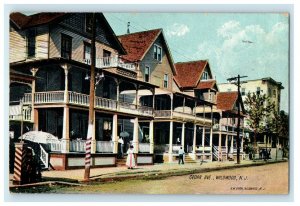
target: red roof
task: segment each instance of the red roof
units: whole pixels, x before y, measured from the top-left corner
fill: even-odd
[[[147,52],[162,30],[160,29],[154,29],[156,30],[152,30],[134,33],[118,36],[118,38],[121,43],[125,49],[127,53],[127,55],[123,55],[122,58],[128,61],[134,62],[142,60],[144,56]]]
[[[236,102],[238,98],[238,92],[234,91],[236,92],[218,92],[217,95],[217,108],[223,110],[228,111],[226,110],[231,110],[233,109]]]
[[[216,82],[215,80],[209,80],[205,81],[200,81],[196,88],[194,89],[211,89],[215,86]]]
[[[175,66],[177,74],[174,78],[179,87],[183,88],[185,87],[189,87],[193,88],[196,87],[204,70],[207,63],[207,61],[205,60],[200,60],[198,61],[188,62],[184,62],[176,63]]]
[[[52,12],[34,14],[34,15],[27,16],[19,12],[15,12],[10,14],[10,20],[14,22],[19,28],[26,28],[39,25],[45,24],[50,22],[66,14],[67,13],[56,13]]]

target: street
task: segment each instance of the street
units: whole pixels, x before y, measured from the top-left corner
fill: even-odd
[[[126,180],[117,182],[99,183],[94,183],[88,186],[78,186],[74,187],[56,186],[38,191],[30,191],[33,192],[68,193],[116,193],[139,194],[288,194],[288,162],[282,162],[284,163],[269,164],[267,165],[225,170],[193,174],[189,175],[168,177],[164,179],[148,180]]]

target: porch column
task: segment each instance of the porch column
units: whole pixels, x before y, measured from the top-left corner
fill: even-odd
[[[234,136],[232,134],[231,137],[231,146],[230,153],[233,154],[233,140]]]
[[[226,159],[228,159],[228,133],[226,133],[225,145],[226,147]]]
[[[244,140],[243,135],[241,139],[241,144],[240,151],[243,152],[243,144]]]
[[[183,149],[185,150],[187,148],[184,148],[185,138],[185,123],[182,123],[181,139],[181,144]]]
[[[68,74],[70,67],[71,66],[67,64],[63,64],[60,66],[64,69],[65,77],[65,84],[64,97],[64,101],[65,103],[69,103],[68,87]]]
[[[136,100],[136,109],[137,109],[139,104],[138,91],[139,85],[136,85],[136,98],[135,96]]]
[[[31,109],[32,114],[31,112],[32,122],[34,123],[33,128],[34,131],[38,131],[38,115],[36,115],[37,110],[34,107],[34,98],[36,90],[36,83],[35,78],[32,82],[32,88],[31,101],[31,105],[32,111]],[[35,77],[38,70],[38,68],[32,68],[31,71],[33,77]]]
[[[138,133],[138,118],[136,118],[138,117],[134,118],[134,126],[133,137],[133,141],[134,153],[138,153],[138,146],[139,142]]]
[[[92,132],[91,147],[91,153],[94,154],[96,153],[96,132],[95,134],[96,130],[96,113],[94,109],[94,113],[93,117],[94,115],[93,123],[94,121]]]
[[[205,128],[203,125],[202,132],[202,153],[205,153]]]
[[[38,128],[39,122],[38,113],[38,109],[34,109],[36,108],[32,109],[33,111],[33,115],[34,121],[33,119],[34,123],[33,128],[34,131],[38,131],[40,129]]]
[[[197,126],[198,125],[194,124],[194,128],[193,139],[193,151],[192,149],[194,155],[196,152],[196,134]]]
[[[150,120],[149,127],[149,131],[150,147],[150,154],[153,154],[154,152],[154,121],[152,120]]]
[[[185,97],[183,97],[183,110],[182,110],[184,114],[185,110],[185,100],[186,102]]]
[[[152,97],[153,95],[152,104],[153,110],[155,110],[155,87],[152,91]],[[154,112],[153,111],[153,113],[154,113]]]
[[[172,153],[173,139],[173,121],[170,121],[170,125],[169,140],[169,162],[172,162],[173,156],[172,158]]]
[[[213,159],[213,151],[212,147],[213,143],[212,145],[213,139],[213,129],[211,126],[210,131],[210,143],[211,157],[211,162]]]
[[[170,97],[171,103],[170,101],[171,105],[171,120],[173,117],[173,101],[174,97],[172,92],[170,95]]]
[[[116,96],[117,100],[117,108],[119,111],[119,100],[120,96],[119,98],[120,94],[120,88],[119,87],[120,83],[116,78],[115,81],[117,86],[116,90],[117,88],[116,94],[117,92],[117,98]]]
[[[113,153],[116,154],[118,153],[118,118],[117,114],[114,114],[113,117],[112,133],[113,149]]]
[[[219,153],[218,151],[219,155],[218,153],[218,159],[219,161],[222,160],[222,155],[221,157],[222,153],[222,144],[221,146],[222,142],[222,133],[220,130],[219,135],[219,141],[218,145],[219,143],[218,147]]]
[[[64,107],[63,122],[63,131],[61,143],[62,143],[62,153],[68,153],[70,151],[70,147],[69,130],[69,107],[67,106]]]

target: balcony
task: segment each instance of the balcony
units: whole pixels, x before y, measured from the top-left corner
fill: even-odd
[[[118,56],[115,56],[111,57],[107,57],[97,58],[96,61],[96,67],[101,68],[106,68],[119,67],[127,70],[134,71],[135,71],[136,68],[134,63],[126,63],[121,60]],[[84,59],[83,62],[89,65],[91,64],[91,59]]]
[[[129,103],[125,102],[115,101],[117,100],[108,99],[100,97],[95,97],[95,109],[102,109],[110,111],[115,111],[119,112],[132,114],[137,115],[147,116],[151,117],[153,115],[153,111],[151,107],[142,106]],[[45,104],[57,104],[66,103],[65,98],[64,91],[51,91],[47,92],[36,92],[34,98],[34,102],[36,105]],[[84,94],[70,91],[68,93],[68,103],[79,106],[88,107],[89,105],[89,95]],[[25,94],[28,100],[27,104],[31,104],[31,94]]]
[[[202,117],[196,116],[191,112],[183,112],[167,110],[155,110],[154,113],[156,118],[167,119],[175,119],[184,121],[188,120],[190,121],[194,121],[205,124],[211,124],[211,119],[207,119]]]

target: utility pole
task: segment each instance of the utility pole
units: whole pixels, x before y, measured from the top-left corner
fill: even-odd
[[[95,13],[93,13],[92,16],[92,29],[91,50],[91,65],[90,86],[89,107],[89,113],[88,128],[86,144],[85,165],[84,181],[89,181],[90,175],[91,148],[92,136],[95,122],[94,121],[94,106],[95,86],[95,33],[96,27],[95,22]]]
[[[248,77],[246,76],[242,76],[238,75],[237,77],[228,78],[227,80],[231,82],[231,81],[235,81],[235,82],[237,81],[238,82],[234,84],[237,85],[238,89],[238,112],[237,117],[238,115],[237,130],[237,164],[240,164],[240,101],[242,101],[240,94],[240,83],[241,85],[240,79],[243,78]],[[245,83],[244,81],[243,83]]]

